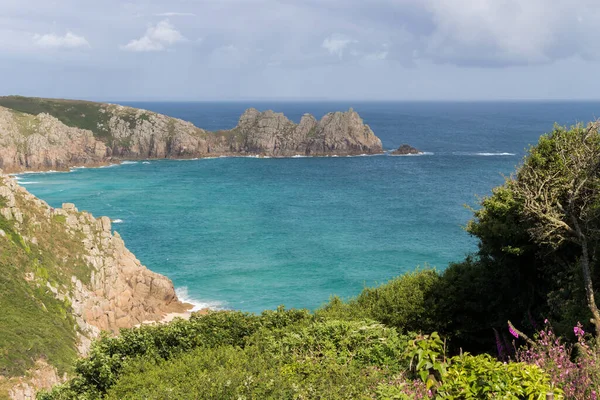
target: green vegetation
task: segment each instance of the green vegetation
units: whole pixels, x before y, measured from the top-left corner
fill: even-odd
[[[46,285],[47,280],[56,283],[56,279],[51,279],[49,272],[53,270],[55,259],[51,252],[39,248],[31,249],[24,245],[23,238],[12,228],[12,223],[0,216],[0,228],[6,233],[5,237],[0,236],[0,268],[2,272],[0,276],[0,356],[0,375],[9,377],[21,375],[34,364],[35,360],[43,358],[63,372],[69,370],[76,358],[74,320],[70,311],[70,305],[57,299]],[[32,274],[29,281],[24,278],[27,273]],[[52,278],[57,278],[56,274],[52,273]]]
[[[41,113],[47,113],[55,117],[68,126],[91,130],[95,136],[108,142],[111,138],[111,134],[108,128],[108,121],[111,115],[106,110],[104,104],[85,101],[35,98],[16,96],[7,96],[5,97],[0,97],[0,106],[12,109],[26,114],[37,115]]]
[[[84,251],[80,238],[71,235],[66,232],[63,222],[45,217],[42,210],[25,202],[21,195],[16,194],[17,205],[22,212],[24,221],[20,228],[16,229],[14,220],[7,220],[4,216],[0,216],[0,246],[0,314],[0,375],[8,378],[23,375],[39,359],[44,359],[52,365],[56,366],[61,373],[71,371],[77,356],[75,323],[69,301],[57,299],[51,288],[61,289],[70,287],[73,274],[83,281],[89,281],[90,269],[80,258]],[[24,240],[22,235],[36,238],[37,244]],[[7,206],[7,200],[0,196],[0,208]],[[41,222],[34,224],[33,220]]]
[[[533,399],[559,389],[552,389],[549,376],[537,366],[517,363],[506,364],[494,360],[489,356],[473,356],[466,354],[450,358],[445,353],[444,343],[438,335],[409,337],[399,335],[396,330],[370,321],[346,321],[317,317],[306,312],[280,308],[258,316],[236,312],[217,312],[202,316],[192,316],[190,321],[179,320],[167,325],[124,330],[119,338],[105,337],[96,342],[89,357],[77,362],[77,376],[67,383],[39,396],[40,400],[93,399],[240,399],[410,399],[436,397],[448,399],[465,398],[477,399],[503,397]]]
[[[348,319],[367,318],[372,319],[406,332],[415,331],[431,331],[436,329],[437,325],[435,318],[435,304],[433,304],[433,291],[437,290],[441,278],[435,270],[427,269],[406,274],[400,277],[393,279],[384,285],[374,288],[365,288],[360,295],[346,303],[335,297],[319,311],[317,315]]]
[[[39,124],[39,120],[33,115],[13,110],[14,119],[17,124],[19,128],[19,132],[20,132],[26,136],[28,136],[38,131]]]

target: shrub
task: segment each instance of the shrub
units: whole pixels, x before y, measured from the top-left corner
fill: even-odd
[[[382,374],[376,370],[365,371],[349,365],[336,363],[332,358],[317,362],[312,358],[291,360],[287,362],[253,346],[243,349],[227,346],[210,349],[198,349],[168,362],[153,363],[142,359],[130,366],[122,378],[108,393],[107,399],[212,399],[216,400],[239,399],[369,399],[371,388],[376,385]]]
[[[526,399],[544,399],[548,392],[561,393],[560,389],[552,389],[550,377],[538,366],[524,363],[503,363],[495,360],[489,355],[474,356],[467,353],[447,359],[445,355],[445,347],[443,342],[436,332],[428,336],[420,336],[410,341],[404,356],[411,361],[411,370],[416,378],[421,380],[425,386],[419,384],[413,385],[405,383],[388,385],[397,388],[380,386],[379,393],[383,393],[390,399],[414,399],[426,396],[444,399],[482,399],[503,398]],[[426,393],[424,389],[431,390]]]
[[[376,288],[366,288],[355,298],[346,303],[335,297],[319,311],[317,315],[343,319],[359,319],[370,318],[396,328],[404,332],[419,331],[433,331],[437,325],[436,318],[436,297],[434,293],[437,289],[440,282],[440,275],[432,268],[405,274],[386,283]]]
[[[151,325],[130,329],[123,329],[118,337],[104,336],[93,344],[87,357],[77,361],[75,368],[77,376],[64,386],[55,388],[52,392],[41,395],[40,399],[61,399],[89,397],[94,398],[104,394],[119,378],[124,367],[140,358],[144,358],[148,362],[157,362],[170,359],[198,347],[209,348],[228,345],[244,348],[246,338],[258,331],[260,328],[271,329],[282,327],[309,319],[309,313],[304,310],[286,310],[280,308],[276,311],[265,311],[261,316],[239,312],[212,312],[204,316],[193,315],[189,321],[179,319],[165,325]]]
[[[520,349],[517,353],[517,360],[531,364],[539,367],[549,374],[552,384],[559,387],[564,391],[565,399],[583,400],[588,399],[596,399],[600,390],[600,361],[598,360],[599,350],[597,342],[590,342],[586,337],[582,327],[579,323],[573,328],[577,341],[576,345],[567,344],[555,335],[554,331],[546,321],[546,327],[535,336],[535,340],[531,346]]]

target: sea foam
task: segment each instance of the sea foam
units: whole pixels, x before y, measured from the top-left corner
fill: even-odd
[[[203,309],[220,310],[224,309],[223,303],[216,301],[200,301],[193,298],[189,295],[187,286],[183,286],[175,289],[176,294],[180,301],[193,305],[193,309],[190,311],[198,311]]]
[[[515,153],[501,152],[454,152],[451,154],[459,156],[513,156],[517,155]]]

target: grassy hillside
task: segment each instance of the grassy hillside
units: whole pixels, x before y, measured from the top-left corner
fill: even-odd
[[[136,116],[137,110],[130,108],[121,108],[117,113],[117,107],[109,104],[78,100],[54,99],[37,98],[18,96],[4,96],[0,98],[0,106],[14,110],[25,114],[36,115],[40,113],[46,113],[53,116],[69,127],[75,127],[92,131],[95,137],[107,143],[111,143],[112,137],[108,122],[113,115],[116,115],[127,122],[130,128],[134,129],[138,120],[147,120],[151,112],[143,112]]]
[[[68,300],[58,300],[49,286],[62,289],[70,287],[72,274],[84,281],[89,279],[89,271],[80,257],[84,250],[81,241],[66,232],[64,222],[57,218],[49,218],[41,213],[41,209],[31,206],[18,193],[16,197],[17,206],[23,215],[23,222],[18,230],[13,221],[0,214],[0,311],[0,375],[7,377],[23,375],[39,358],[45,359],[62,372],[68,371],[77,355],[75,323]],[[6,198],[0,196],[0,208],[7,203]],[[37,244],[23,237],[35,237]]]
[[[18,96],[6,96],[0,98],[0,106],[8,108],[24,113],[34,115],[41,113],[47,113],[55,117],[68,126],[91,130],[97,138],[108,139],[110,136],[107,123],[110,118],[110,114],[106,112],[105,104],[86,101],[35,98]]]

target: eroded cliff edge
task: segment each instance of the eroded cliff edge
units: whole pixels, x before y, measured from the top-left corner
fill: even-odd
[[[132,327],[143,322],[161,320],[167,313],[182,312],[191,307],[178,301],[172,282],[167,278],[148,270],[127,248],[117,232],[112,232],[111,222],[107,217],[95,218],[87,212],[80,212],[71,204],[64,204],[62,208],[53,208],[18,185],[16,181],[0,172],[0,309],[0,399],[3,392],[16,399],[27,399],[40,387],[48,387],[62,379],[77,355],[85,354],[92,340],[102,331],[116,332],[121,328]]]
[[[255,109],[248,109],[240,118],[238,125],[230,130],[211,132],[199,128],[188,122],[145,110],[110,104],[81,101],[29,98],[17,96],[0,97],[0,167],[7,172],[18,172],[26,170],[62,170],[75,166],[95,166],[126,159],[183,158],[225,156],[243,156],[252,155],[273,157],[378,154],[383,152],[381,141],[355,111],[329,113],[318,121],[311,115],[305,114],[297,125],[282,114],[271,111],[260,112]]]

